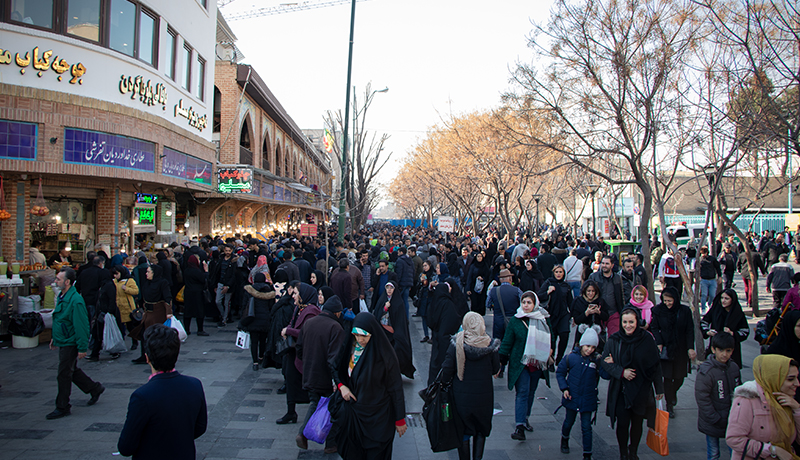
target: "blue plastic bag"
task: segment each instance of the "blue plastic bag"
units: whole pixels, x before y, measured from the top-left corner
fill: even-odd
[[[353,309],[345,309],[343,315],[345,320],[349,321],[353,321],[354,320],[356,315],[354,313],[352,310]]]
[[[321,397],[316,409],[303,431],[303,435],[308,439],[320,444],[324,444],[327,437],[332,427],[331,418],[328,408],[329,398],[325,397]]]

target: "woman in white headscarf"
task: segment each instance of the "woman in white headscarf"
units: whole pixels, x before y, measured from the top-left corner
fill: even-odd
[[[538,297],[531,291],[526,291],[521,298],[521,304],[516,313],[509,321],[499,352],[501,364],[508,364],[508,389],[516,388],[515,407],[515,432],[511,435],[512,439],[522,441],[526,439],[524,431],[534,431],[528,420],[540,378],[547,378],[547,368],[553,362],[549,318],[548,312],[540,306]]]
[[[493,375],[499,372],[500,364],[498,351],[501,343],[499,339],[492,339],[486,334],[483,316],[475,312],[469,312],[463,318],[461,331],[452,338],[442,366],[442,382],[452,381],[455,398],[455,407],[464,425],[464,441],[458,449],[460,459],[470,459],[470,437],[474,437],[472,452],[472,459],[482,459],[486,438],[490,435],[494,407],[493,392]]]

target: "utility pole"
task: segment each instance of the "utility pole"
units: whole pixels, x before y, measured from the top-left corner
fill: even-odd
[[[345,203],[346,181],[344,172],[347,168],[348,162],[347,149],[348,151],[348,140],[349,118],[351,77],[352,69],[353,48],[354,36],[354,25],[356,5],[356,0],[352,0],[351,5],[351,18],[349,42],[349,51],[347,71],[346,96],[346,105],[343,120],[344,124],[343,135],[343,144],[341,164],[340,195],[338,223],[338,238],[339,242],[344,242],[345,224]]]

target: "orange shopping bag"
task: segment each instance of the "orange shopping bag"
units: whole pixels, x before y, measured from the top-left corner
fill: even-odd
[[[669,420],[669,413],[663,410],[663,399],[658,401],[658,405],[656,410],[655,429],[648,429],[646,443],[653,451],[662,456],[669,456],[669,448],[667,435]]]

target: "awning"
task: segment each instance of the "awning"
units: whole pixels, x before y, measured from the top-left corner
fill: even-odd
[[[297,183],[287,183],[288,186],[296,190],[307,193],[316,193],[312,189],[304,185]]]

